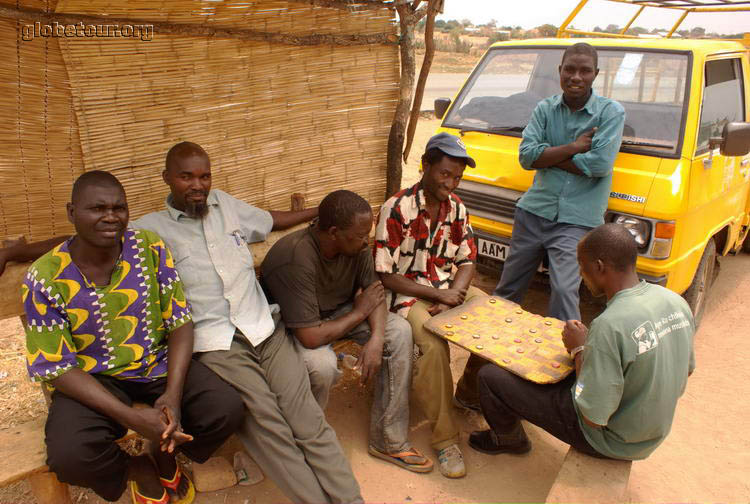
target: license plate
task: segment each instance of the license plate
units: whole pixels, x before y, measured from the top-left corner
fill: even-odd
[[[505,261],[509,252],[510,247],[504,244],[480,238],[478,238],[478,253],[481,255],[502,261]]]

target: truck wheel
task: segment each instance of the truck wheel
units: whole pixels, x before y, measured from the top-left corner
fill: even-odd
[[[699,325],[705,310],[706,302],[708,293],[715,277],[714,272],[717,261],[716,254],[716,246],[714,240],[710,239],[707,244],[697,269],[692,283],[684,293],[683,296],[692,310],[696,327]]]

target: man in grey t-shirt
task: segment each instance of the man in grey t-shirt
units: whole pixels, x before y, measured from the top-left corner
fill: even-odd
[[[485,453],[520,453],[530,450],[530,444],[519,420],[526,419],[583,452],[595,456],[629,460],[645,459],[669,434],[677,403],[695,366],[693,349],[694,321],[687,303],[677,294],[662,287],[639,281],[635,268],[637,253],[635,242],[627,229],[617,224],[605,224],[589,232],[578,245],[578,260],[583,280],[594,296],[607,296],[607,309],[593,321],[589,330],[578,320],[569,320],[563,332],[563,340],[576,365],[576,372],[556,385],[539,385],[530,383],[497,366],[485,366],[479,373],[480,404],[491,429],[472,433],[468,444]]]
[[[321,406],[325,407],[330,389],[338,377],[337,360],[330,343],[347,336],[364,345],[357,366],[361,367],[363,383],[371,376],[375,381],[375,397],[371,413],[369,454],[415,472],[430,472],[434,463],[410,446],[408,440],[409,410],[408,395],[411,378],[413,343],[410,326],[405,319],[387,310],[383,288],[374,270],[373,257],[367,245],[374,218],[369,203],[352,191],[340,190],[327,195],[319,205],[319,221],[309,228],[292,233],[279,240],[268,253],[261,267],[264,286],[279,305],[284,322],[296,338],[309,372],[312,390]]]

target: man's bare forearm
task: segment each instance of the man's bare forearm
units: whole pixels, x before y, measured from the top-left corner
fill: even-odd
[[[572,143],[563,145],[547,147],[532,165],[532,168],[544,168],[555,167],[563,161],[571,159],[573,155],[577,154],[580,150]]]
[[[556,165],[556,167],[569,173],[580,176],[587,176],[573,163],[572,158],[561,162]]]
[[[272,226],[273,231],[286,229],[308,221],[318,216],[318,208],[315,207],[297,211],[270,211],[273,221],[273,228]]]
[[[293,329],[295,336],[305,348],[313,349],[328,344],[341,338],[347,334],[356,326],[368,318],[368,316],[355,308],[355,309],[336,319],[328,321],[324,321],[318,326]]]
[[[24,243],[1,249],[0,250],[0,275],[4,270],[5,263],[9,261],[18,262],[25,262],[34,261],[49,251],[57,245],[68,239],[71,235],[60,235],[47,240],[29,243]]]
[[[385,301],[371,312],[367,319],[371,329],[371,333],[373,337],[384,337],[385,333],[385,329],[388,312]]]
[[[91,375],[78,368],[72,368],[50,382],[56,389],[79,402],[129,428],[133,428],[135,424],[133,419],[134,409],[121,401],[116,397]]]
[[[379,273],[379,275],[384,287],[394,292],[434,302],[438,302],[439,289],[419,284],[414,281],[409,279],[402,275],[395,273]]]
[[[168,339],[168,361],[167,384],[166,392],[173,395],[178,401],[182,399],[183,388],[186,374],[190,364],[192,357],[194,337],[193,334],[193,322],[188,322],[170,333]]]
[[[470,286],[474,276],[475,272],[475,263],[468,263],[470,264],[465,264],[459,267],[457,271],[451,284],[451,288],[456,289],[468,289]]]

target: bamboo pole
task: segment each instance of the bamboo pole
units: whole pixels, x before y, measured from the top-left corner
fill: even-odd
[[[406,162],[412,145],[418,121],[427,78],[429,73],[434,56],[435,47],[433,38],[435,17],[438,12],[442,12],[443,8],[443,0],[429,0],[425,29],[425,54],[417,83],[413,104],[406,134],[406,145],[403,154],[403,161]]]
[[[391,3],[385,3],[381,0],[293,0],[296,2],[309,3],[315,6],[321,7],[334,8],[346,10],[355,10],[370,9],[374,10],[386,8],[391,9],[393,8]]]

